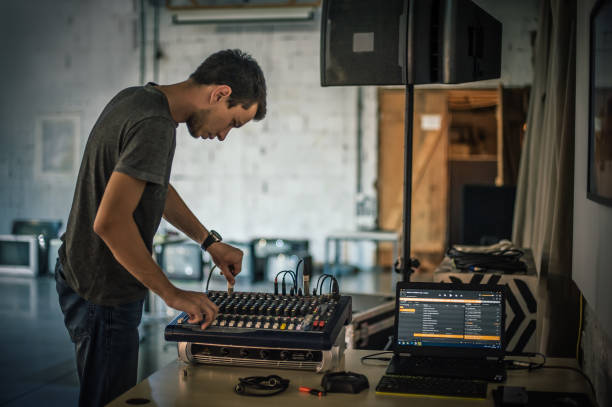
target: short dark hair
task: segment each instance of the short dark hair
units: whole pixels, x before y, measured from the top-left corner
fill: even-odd
[[[257,111],[254,117],[256,121],[264,118],[266,114],[266,87],[264,75],[257,62],[248,54],[238,49],[217,51],[205,59],[195,72],[190,75],[190,79],[199,84],[208,85],[212,84],[229,86],[232,90],[229,100],[229,108],[239,104],[246,109],[257,103]]]

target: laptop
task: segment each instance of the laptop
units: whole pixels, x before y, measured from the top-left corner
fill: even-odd
[[[505,315],[506,285],[484,285],[478,284],[399,282],[396,288],[395,319],[393,348],[394,354],[386,371],[386,375],[403,376],[426,376],[458,378],[496,382],[506,381],[506,372],[503,360],[505,345]]]

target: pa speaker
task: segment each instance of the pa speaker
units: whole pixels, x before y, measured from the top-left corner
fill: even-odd
[[[501,24],[470,0],[387,0],[379,2],[368,0],[323,0],[321,34],[321,85],[326,86],[359,85],[389,85],[468,82],[499,77],[501,64]]]

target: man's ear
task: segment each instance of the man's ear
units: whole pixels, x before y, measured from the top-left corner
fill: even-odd
[[[232,91],[231,87],[227,85],[219,85],[215,87],[211,93],[211,103],[216,103],[222,101],[226,99],[231,95]]]

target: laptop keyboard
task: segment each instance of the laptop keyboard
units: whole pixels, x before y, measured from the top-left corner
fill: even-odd
[[[376,388],[377,394],[398,395],[422,395],[471,398],[486,399],[487,383],[482,381],[454,378],[422,376],[399,376],[383,375],[380,380]]]
[[[502,364],[492,361],[484,359],[451,358],[425,357],[413,357],[406,357],[394,358],[393,362],[386,373],[393,375],[410,376],[417,375],[461,378],[470,380],[477,379],[491,381],[501,381],[505,380],[505,370]]]

